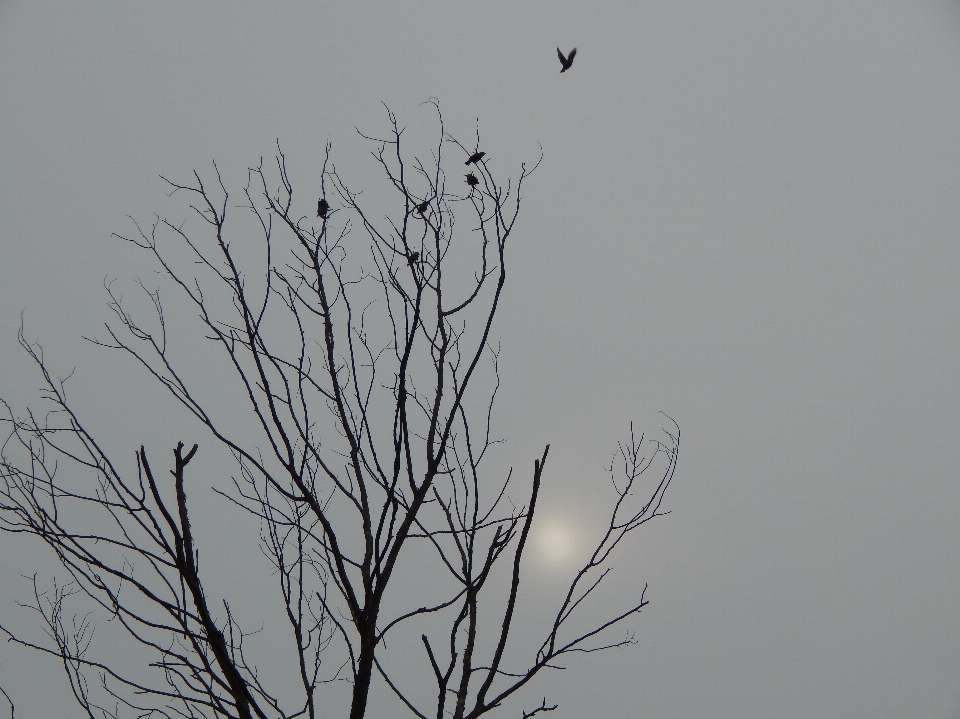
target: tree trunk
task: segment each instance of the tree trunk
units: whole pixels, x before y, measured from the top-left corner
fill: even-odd
[[[376,638],[375,633],[375,623],[370,621],[369,626],[363,628],[360,640],[360,649],[357,670],[355,677],[353,696],[350,715],[350,719],[364,719],[371,681]]]

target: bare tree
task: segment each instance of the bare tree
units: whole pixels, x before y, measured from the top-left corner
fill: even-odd
[[[11,433],[3,447],[0,528],[44,540],[70,576],[47,590],[34,578],[34,603],[50,641],[31,641],[5,627],[7,639],[60,658],[79,705],[89,717],[317,717],[326,683],[343,679],[351,684],[350,719],[365,717],[372,686],[384,687],[418,717],[475,719],[495,708],[566,656],[630,644],[633,635],[609,633],[646,606],[645,592],[592,625],[582,610],[609,572],[612,553],[636,528],[657,516],[676,467],[679,432],[672,420],[662,442],[631,436],[610,468],[615,492],[607,526],[554,608],[539,646],[516,646],[515,628],[522,569],[548,455],[548,445],[519,489],[511,471],[497,477],[485,468],[495,440],[490,424],[499,378],[491,334],[507,276],[507,251],[521,204],[520,190],[535,167],[522,166],[518,181],[501,184],[480,156],[445,133],[438,106],[439,133],[429,162],[408,158],[401,146],[403,131],[390,111],[387,139],[365,136],[397,202],[394,215],[378,218],[332,164],[328,145],[318,195],[296,202],[284,155],[278,151],[275,182],[262,164],[250,171],[243,202],[263,236],[259,258],[233,250],[227,190],[216,167],[213,186],[196,174],[188,185],[167,180],[171,195],[186,195],[202,229],[160,218],[125,239],[142,250],[195,311],[207,336],[217,344],[257,436],[231,434],[222,402],[211,406],[172,348],[159,290],[140,283],[153,311],[144,321],[106,284],[114,319],[98,344],[128,354],[236,458],[240,472],[222,496],[254,516],[282,596],[288,643],[298,669],[299,697],[267,686],[255,664],[249,629],[241,627],[227,596],[218,596],[203,576],[193,527],[210,521],[188,499],[188,469],[199,449],[176,445],[169,480],[157,473],[143,445],[129,473],[112,461],[72,407],[38,345],[19,339],[42,373],[49,411],[18,416],[4,401]],[[97,610],[117,623],[145,656],[141,670],[96,652],[91,634]],[[413,631],[423,645],[412,647],[435,688],[427,693],[398,679],[385,640]],[[478,187],[449,186],[443,168],[449,152],[477,158]],[[414,573],[421,597],[387,589]],[[72,601],[94,603],[86,614],[67,612]],[[470,233],[455,232],[454,216],[468,218]],[[545,699],[522,716],[555,709]],[[510,502],[510,492],[523,492],[522,504]]]

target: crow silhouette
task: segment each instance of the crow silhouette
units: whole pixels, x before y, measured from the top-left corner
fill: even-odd
[[[472,173],[465,175],[467,183],[471,188],[479,184],[479,179]]]
[[[429,200],[425,200],[416,207],[418,213],[422,215],[426,212],[429,207]]]
[[[561,73],[562,73],[569,69],[572,64],[577,51],[575,47],[570,51],[569,55],[565,57],[558,47],[557,52],[559,59],[562,65]]]
[[[472,163],[477,163],[487,153],[479,151],[471,155],[465,163],[466,166]]]
[[[318,217],[326,219],[329,209],[329,205],[326,200],[321,198],[318,202],[318,210],[317,208]]]

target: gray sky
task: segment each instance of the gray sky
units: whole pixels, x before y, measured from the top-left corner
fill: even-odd
[[[375,176],[354,125],[375,134],[387,128],[381,100],[410,128],[433,125],[421,101],[438,97],[448,131],[469,142],[478,126],[494,172],[507,177],[544,151],[543,166],[529,181],[513,247],[510,288],[499,324],[503,386],[498,416],[510,463],[523,468],[552,443],[544,510],[574,525],[603,485],[603,466],[632,421],[655,434],[666,411],[683,429],[679,469],[666,504],[673,514],[648,528],[619,562],[625,591],[649,581],[651,606],[633,623],[639,646],[580,664],[530,690],[562,702],[558,717],[754,718],[960,717],[960,522],[960,379],[960,250],[960,8],[954,3],[812,2],[241,4],[0,3],[0,394],[19,406],[34,400],[38,381],[16,344],[20,316],[61,374],[77,369],[71,394],[122,453],[131,454],[146,432],[159,453],[186,436],[143,410],[148,398],[118,359],[82,342],[108,319],[102,279],[145,274],[143,260],[110,236],[169,207],[158,174],[182,180],[216,160],[236,194],[259,157],[271,158],[278,138],[298,178],[314,178],[328,138],[338,167],[363,182]],[[56,665],[0,645],[0,681],[18,701],[18,719],[60,715],[65,698]],[[24,627],[35,620],[14,604],[30,598],[19,574],[50,569],[30,548],[0,534],[0,620]],[[572,71],[560,75],[555,46],[579,49]],[[234,468],[211,468],[210,484],[224,482]]]

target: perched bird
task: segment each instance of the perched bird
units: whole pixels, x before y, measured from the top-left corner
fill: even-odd
[[[465,175],[467,184],[471,187],[473,187],[479,184],[479,179],[472,173]]]
[[[408,264],[412,265],[419,260],[420,254],[416,252],[412,252],[407,256]]]
[[[562,65],[561,73],[562,73],[569,69],[572,64],[577,51],[575,47],[570,51],[569,55],[565,57],[558,47],[557,52],[559,59]]]
[[[465,163],[466,166],[472,163],[477,163],[487,153],[479,151],[471,155]]]
[[[416,207],[419,214],[424,214],[429,207],[429,200],[425,200]]]
[[[329,209],[329,205],[326,200],[321,198],[318,202],[318,210],[317,208],[318,217],[326,219]]]

